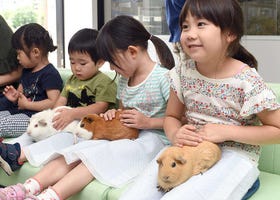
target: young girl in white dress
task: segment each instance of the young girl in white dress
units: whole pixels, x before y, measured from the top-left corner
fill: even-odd
[[[166,193],[157,190],[157,180],[158,166],[156,162],[157,156],[150,165],[136,180],[132,187],[123,194],[120,200],[140,200],[147,199],[178,200],[186,199],[195,200],[242,200],[259,176],[258,163],[260,152],[260,144],[280,143],[280,106],[276,101],[276,96],[267,86],[256,70],[257,63],[254,57],[240,45],[240,40],[243,34],[243,23],[242,10],[236,0],[187,0],[180,15],[181,37],[181,43],[184,50],[191,58],[186,65],[179,65],[172,69],[169,74],[171,83],[170,97],[168,103],[164,125],[165,133],[173,145],[181,147],[185,145],[195,146],[205,140],[219,144],[222,150],[222,157],[220,161],[206,172],[192,177],[187,181]],[[182,124],[181,119],[184,114],[187,118],[188,124]]]

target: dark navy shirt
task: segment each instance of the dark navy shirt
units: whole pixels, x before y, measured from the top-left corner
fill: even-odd
[[[48,98],[47,94],[47,90],[56,89],[60,90],[61,91],[63,86],[63,82],[58,71],[57,70],[52,64],[49,64],[42,69],[36,72],[34,72],[30,71],[33,69],[23,69],[22,77],[21,78],[20,83],[22,84],[24,91],[23,89],[23,94],[31,101],[40,101]],[[14,106],[5,110],[9,110],[11,114],[23,113],[29,116],[30,116],[38,111],[24,110],[20,110],[17,106]]]

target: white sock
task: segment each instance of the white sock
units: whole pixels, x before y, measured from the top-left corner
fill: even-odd
[[[45,190],[40,194],[37,196],[38,200],[43,200],[47,199],[56,200],[60,200],[60,199],[57,193],[50,187],[49,188]]]
[[[39,182],[35,179],[33,178],[29,178],[31,179],[26,180],[24,184],[23,184],[25,188],[28,195],[36,195],[40,193],[41,191],[41,186]]]

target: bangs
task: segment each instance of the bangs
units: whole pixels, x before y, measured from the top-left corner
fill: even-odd
[[[221,27],[222,31],[225,26],[224,21],[228,21],[223,19],[223,18],[228,16],[229,14],[228,6],[225,0],[187,0],[182,10],[180,17],[180,25],[183,25],[182,24],[186,18],[189,11],[191,15],[199,19],[205,19],[209,21],[210,21],[217,26]]]

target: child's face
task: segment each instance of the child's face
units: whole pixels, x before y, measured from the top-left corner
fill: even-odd
[[[127,78],[133,76],[136,70],[136,66],[134,57],[132,52],[130,51],[132,50],[127,50],[125,51],[120,51],[115,54],[115,58],[114,62],[117,66],[113,65],[115,64],[110,63],[110,66],[111,70],[114,70],[119,74]]]
[[[74,75],[75,76],[80,80],[87,80],[93,77],[98,71],[99,67],[100,67],[98,63],[97,64],[91,59],[90,55],[86,53],[74,52],[69,54],[70,63],[71,65],[71,69]]]
[[[220,27],[216,26],[211,22],[205,19],[199,19],[193,16],[189,12],[185,20],[182,24],[181,43],[184,51],[193,59],[198,62],[209,62],[209,60],[218,59],[223,58],[226,54],[229,43],[226,34],[222,33]]]
[[[21,66],[23,66],[25,68],[33,68],[35,65],[33,61],[32,62],[33,58],[32,50],[29,57],[28,56],[23,50],[17,50],[17,58]]]

